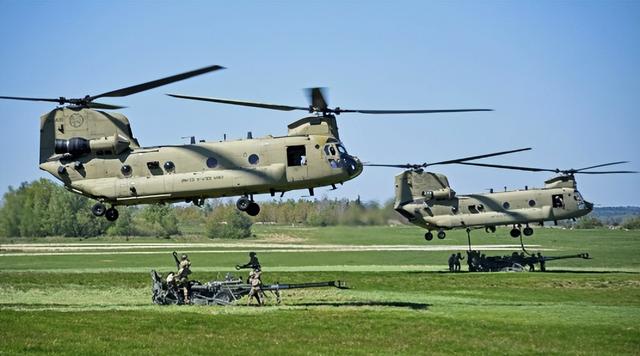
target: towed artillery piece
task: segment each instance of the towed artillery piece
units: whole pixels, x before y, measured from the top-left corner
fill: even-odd
[[[204,305],[228,305],[249,294],[251,290],[251,285],[238,278],[234,278],[231,274],[227,274],[224,280],[220,281],[213,280],[209,282],[203,283],[196,281],[189,281],[188,292],[189,300],[189,304]],[[153,294],[152,299],[153,303],[160,305],[185,304],[184,296],[178,289],[176,285],[167,283],[155,270],[151,270],[151,275],[153,283],[152,290]],[[325,282],[317,282],[290,284],[283,284],[279,283],[271,284],[265,284],[260,287],[262,292],[270,292],[275,295],[277,304],[281,303],[280,290],[311,288],[326,287],[333,287],[341,289],[348,289],[345,282],[341,281],[327,281]]]
[[[525,271],[525,267],[528,266],[530,271],[534,270],[534,265],[539,263],[541,272],[546,271],[545,262],[557,260],[576,258],[591,259],[588,253],[580,253],[571,255],[553,256],[542,256],[542,254],[525,256],[515,253],[510,256],[486,256],[478,251],[468,251],[468,264],[470,272],[487,272],[510,271],[514,271],[518,272]]]

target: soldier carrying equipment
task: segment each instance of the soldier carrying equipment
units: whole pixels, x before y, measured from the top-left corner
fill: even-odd
[[[243,265],[237,265],[235,266],[236,270],[251,268],[251,269],[260,271],[261,270],[261,266],[258,260],[256,252],[250,252],[249,254],[250,258],[249,262]]]
[[[189,284],[188,275],[192,273],[190,269],[191,263],[186,254],[182,254],[180,261],[177,256],[177,252],[174,251],[172,254],[176,263],[178,270],[175,280],[178,286],[182,288],[184,296],[184,300],[185,304],[189,304]]]

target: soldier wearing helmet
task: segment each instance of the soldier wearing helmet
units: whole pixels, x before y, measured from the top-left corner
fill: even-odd
[[[191,272],[190,267],[191,267],[191,263],[186,254],[182,254],[178,267],[179,269],[176,278],[178,285],[182,287],[183,292],[184,296],[184,303],[189,305],[188,290],[189,283],[188,279],[188,275],[192,273]]]
[[[261,270],[261,266],[258,260],[256,252],[250,252],[249,254],[250,260],[249,262],[243,265],[237,265],[235,266],[236,270],[244,269],[249,268],[260,271]]]

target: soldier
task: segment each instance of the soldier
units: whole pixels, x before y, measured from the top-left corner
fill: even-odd
[[[461,255],[462,254],[458,252],[454,259],[454,269],[456,272],[460,272],[461,268],[461,264],[460,261],[466,259]]]
[[[244,269],[245,268],[250,268],[254,270],[261,270],[261,266],[258,260],[257,255],[254,251],[249,253],[250,260],[247,264],[241,265],[237,265],[235,266],[236,270]]]
[[[540,270],[541,272],[545,272],[546,271],[545,264],[545,259],[543,255],[539,252],[537,253],[538,261],[540,266]]]
[[[264,305],[260,297],[262,283],[260,279],[261,272],[256,270],[255,270],[250,273],[249,278],[249,284],[252,286],[248,295],[247,306],[249,306],[254,297],[260,306]]]
[[[192,273],[190,269],[191,263],[186,254],[182,254],[180,262],[178,266],[179,268],[176,278],[178,285],[182,287],[184,296],[184,303],[189,305],[188,291],[188,287],[189,283],[188,279],[188,275]]]
[[[455,270],[454,265],[455,267],[455,260],[456,258],[455,254],[451,254],[451,255],[448,260],[449,270],[450,272],[454,272]]]

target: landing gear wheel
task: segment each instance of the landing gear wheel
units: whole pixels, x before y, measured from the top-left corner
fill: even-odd
[[[426,233],[425,234],[424,236],[425,240],[430,241],[433,239],[433,235],[430,231]]]
[[[441,230],[442,231],[439,231],[437,235],[438,239],[444,239],[446,237],[446,233],[445,232]]]
[[[112,207],[108,209],[107,209],[105,213],[105,216],[108,221],[114,221],[118,219],[119,215],[118,211],[114,208]]]
[[[255,216],[259,214],[260,210],[260,206],[256,203],[254,202],[250,202],[250,203],[246,210],[245,210],[247,214],[251,216]]]
[[[241,197],[237,200],[236,205],[237,209],[241,211],[247,211],[247,210],[252,202],[246,197]]]
[[[486,226],[485,229],[486,232],[489,233],[495,233],[496,231],[496,227],[494,226]]]
[[[525,236],[529,236],[533,235],[534,231],[532,228],[527,226],[527,227],[524,228],[523,231],[522,231]]]
[[[520,229],[514,228],[510,231],[510,236],[514,238],[516,238],[520,237],[521,233]]]
[[[107,210],[104,204],[100,203],[96,203],[91,209],[94,216],[100,217],[104,215],[106,210]]]

